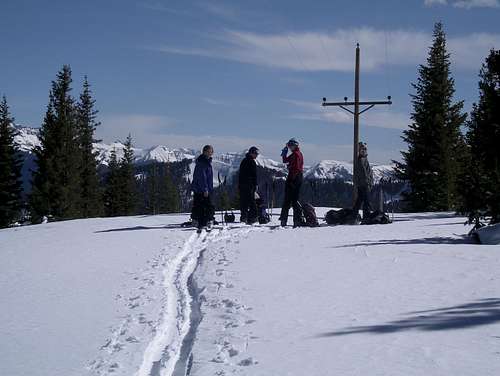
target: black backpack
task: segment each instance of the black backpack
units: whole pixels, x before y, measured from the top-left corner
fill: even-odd
[[[301,204],[303,219],[303,226],[308,227],[318,227],[319,223],[316,215],[315,208],[309,203],[305,203]]]
[[[382,224],[387,224],[392,223],[388,215],[383,212],[377,210],[373,212],[371,212],[366,216],[365,216],[361,222],[361,224],[365,225]]]
[[[331,210],[326,213],[325,217],[325,221],[330,225],[358,225],[361,221],[360,214],[351,209],[345,208],[338,210]]]

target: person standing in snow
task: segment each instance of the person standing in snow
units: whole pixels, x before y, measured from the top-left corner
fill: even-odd
[[[363,205],[363,218],[366,218],[370,214],[371,208],[369,197],[370,192],[373,185],[373,173],[367,158],[368,154],[367,151],[367,147],[365,143],[360,142],[358,148],[358,159],[355,165],[354,176],[353,178],[357,188],[357,197],[353,209],[357,213]]]
[[[238,185],[240,196],[240,209],[241,213],[240,222],[246,222],[248,225],[257,222],[257,207],[255,199],[255,196],[257,188],[257,167],[255,159],[256,159],[259,153],[259,148],[252,146],[240,164]]]
[[[288,214],[291,205],[293,208],[293,222],[295,227],[302,225],[302,212],[299,200],[300,191],[303,179],[303,156],[300,150],[298,141],[294,138],[293,138],[288,141],[281,154],[283,163],[287,164],[288,172],[285,187],[285,196],[280,216],[281,226],[287,226]],[[292,153],[287,157],[289,151]]]
[[[203,147],[202,153],[196,160],[196,161],[191,189],[194,194],[192,212],[191,217],[193,221],[199,229],[209,227],[213,224],[214,216],[214,207],[211,201],[211,194],[213,191],[213,171],[211,163],[212,162],[213,148],[210,144]]]

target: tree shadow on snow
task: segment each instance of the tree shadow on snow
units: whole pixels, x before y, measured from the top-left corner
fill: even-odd
[[[487,298],[472,303],[436,309],[412,312],[406,315],[414,315],[404,319],[389,322],[385,324],[379,325],[362,326],[350,327],[337,331],[328,332],[317,335],[316,338],[333,337],[354,334],[388,334],[398,332],[414,330],[423,331],[454,330],[465,329],[483,325],[490,325],[500,321],[500,299],[496,298]]]
[[[119,228],[109,229],[105,230],[95,231],[95,233],[103,233],[116,232],[126,231],[147,230],[154,230],[171,229],[175,229],[182,228],[182,226],[178,224],[170,224],[172,225],[152,226],[138,226]]]
[[[341,245],[332,247],[333,248],[343,248],[363,246],[391,245],[400,245],[423,244],[474,244],[474,240],[466,235],[459,235],[459,237],[440,237],[442,236],[433,237],[410,239],[385,239],[370,241],[348,244]]]

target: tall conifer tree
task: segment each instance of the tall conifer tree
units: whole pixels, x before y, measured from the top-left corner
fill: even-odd
[[[138,203],[138,199],[137,184],[135,176],[135,169],[134,162],[135,158],[133,148],[131,135],[129,134],[125,143],[124,154],[119,164],[121,186],[120,195],[121,196],[120,211],[120,215],[131,215],[136,214]]]
[[[11,117],[5,95],[0,103],[0,228],[9,226],[14,221],[19,219],[22,206],[22,182],[21,177],[22,159],[15,143],[14,138],[16,134],[13,122],[15,120]]]
[[[34,152],[36,159],[37,169],[33,175],[33,188],[31,199],[32,216],[35,221],[39,220],[44,216],[51,216],[56,219],[62,219],[77,218],[81,216],[81,184],[80,169],[81,155],[78,142],[75,105],[74,100],[70,94],[72,80],[70,67],[66,64],[57,75],[57,79],[52,82],[52,87],[49,96],[49,103],[40,133],[41,146],[35,148]]]
[[[408,151],[402,153],[403,162],[397,162],[397,171],[400,178],[407,180],[410,184],[411,190],[404,195],[409,210],[416,211],[427,211],[450,210],[456,206],[457,198],[457,177],[459,170],[460,159],[463,152],[463,141],[460,129],[465,120],[466,115],[462,113],[463,101],[453,102],[454,88],[454,80],[451,76],[450,67],[450,57],[446,48],[446,37],[441,23],[437,23],[434,28],[433,42],[428,55],[427,64],[419,66],[419,75],[417,83],[412,85],[416,93],[412,96],[413,111],[411,115],[412,123],[404,133],[403,139],[408,145]]]
[[[78,139],[81,156],[80,172],[81,186],[81,213],[83,217],[91,217],[100,215],[102,212],[102,196],[97,169],[98,164],[97,157],[98,153],[93,151],[94,133],[96,129],[100,124],[96,119],[98,112],[95,108],[95,101],[92,97],[92,93],[86,76],[84,77],[83,90],[80,95],[80,99],[77,105],[77,123]]]
[[[476,217],[482,213],[492,216],[492,222],[500,222],[500,50],[491,50],[479,74],[479,102],[473,105],[470,119],[467,123],[467,133],[468,159],[461,177],[461,187],[463,210],[471,215],[471,217]]]

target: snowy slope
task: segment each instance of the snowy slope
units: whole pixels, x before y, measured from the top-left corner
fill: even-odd
[[[324,227],[313,229],[279,229],[239,226],[214,231],[207,236],[167,226],[187,219],[185,215],[150,216],[79,220],[0,230],[0,374],[12,376],[47,375],[183,375],[188,367],[193,375],[491,375],[497,375],[500,370],[500,298],[500,247],[468,244],[463,236],[467,231],[462,219],[446,213],[397,216],[393,225]]]
[[[449,214],[401,215],[393,225],[266,231],[252,231],[237,243],[229,243],[217,249],[198,273],[206,289],[203,317],[193,351],[194,357],[192,375],[391,375],[500,375],[500,298],[500,247],[467,244],[463,237],[467,230],[463,225],[463,219]]]

